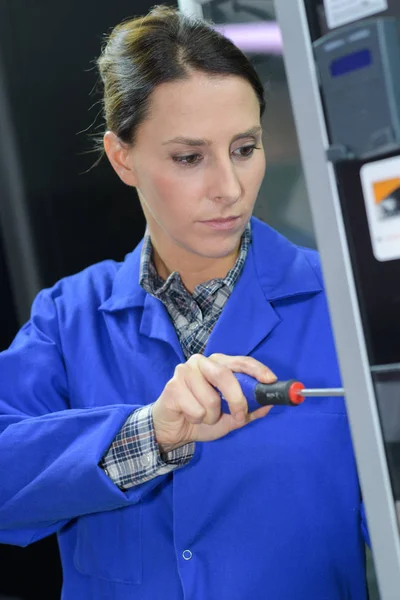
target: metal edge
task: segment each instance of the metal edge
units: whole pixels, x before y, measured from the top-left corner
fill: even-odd
[[[284,41],[284,58],[305,176],[323,269],[330,311],[342,377],[346,391],[346,402],[360,480],[368,522],[378,583],[382,600],[398,600],[400,581],[400,547],[395,505],[393,499],[381,430],[368,361],[362,325],[333,166],[326,161],[326,151],[329,145],[321,101],[306,14],[303,0],[275,0],[275,6]]]

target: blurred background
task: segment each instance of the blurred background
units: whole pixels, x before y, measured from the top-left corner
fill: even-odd
[[[102,125],[101,119],[97,119],[99,96],[94,93],[97,77],[93,61],[99,53],[104,34],[124,18],[146,13],[154,3],[147,0],[105,2],[91,0],[56,3],[49,0],[0,0],[0,337],[0,351],[8,346],[20,325],[27,320],[32,299],[39,289],[52,285],[60,278],[78,271],[90,264],[108,258],[119,260],[138,243],[144,233],[144,220],[134,192],[121,183],[105,160],[89,172],[97,156],[89,151],[92,143],[88,131]],[[264,119],[265,143],[268,167],[254,213],[298,244],[315,247],[314,234],[299,154],[274,8],[273,0],[213,0],[202,4],[203,14],[217,25],[232,24],[271,24],[275,42],[267,52],[263,44],[247,51],[265,85],[267,93],[267,108]],[[23,549],[0,545],[0,600],[7,598],[56,600],[60,597],[61,573],[56,542],[54,536]],[[324,29],[323,3],[313,0],[318,9],[316,28]],[[377,599],[373,570],[369,569],[371,598]]]

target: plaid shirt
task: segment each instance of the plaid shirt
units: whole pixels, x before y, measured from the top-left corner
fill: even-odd
[[[158,275],[152,259],[153,250],[149,234],[145,236],[141,255],[140,284],[146,292],[162,301],[172,320],[186,358],[194,354],[203,352],[210,334],[218,319],[243,269],[251,240],[251,227],[249,223],[242,237],[241,248],[237,261],[224,279],[216,278],[197,286],[192,295],[186,290],[178,273],[173,271],[165,281]],[[152,416],[152,403],[134,411],[127,420],[113,442],[100,464],[112,481],[122,489],[126,489],[149,480],[157,476],[171,472],[175,469],[188,463],[193,456],[195,444],[191,443],[162,455],[155,440]]]

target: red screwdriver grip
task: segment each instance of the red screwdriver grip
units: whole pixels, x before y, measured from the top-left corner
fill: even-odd
[[[302,393],[300,393],[305,387],[303,383],[297,381],[293,383],[292,383],[289,389],[288,394],[290,400],[292,404],[297,405],[303,403],[305,399],[306,398],[300,394]]]

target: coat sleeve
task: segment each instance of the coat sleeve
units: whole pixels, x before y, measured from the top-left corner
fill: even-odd
[[[59,331],[57,312],[52,290],[43,290],[34,302],[30,321],[21,329],[10,348],[0,354],[0,543],[25,545],[59,530],[71,520],[81,515],[116,509],[139,501],[167,476],[161,476],[124,492],[115,485],[99,466],[100,461],[130,414],[140,406],[122,404],[83,409],[69,409],[67,373],[64,366]]]

